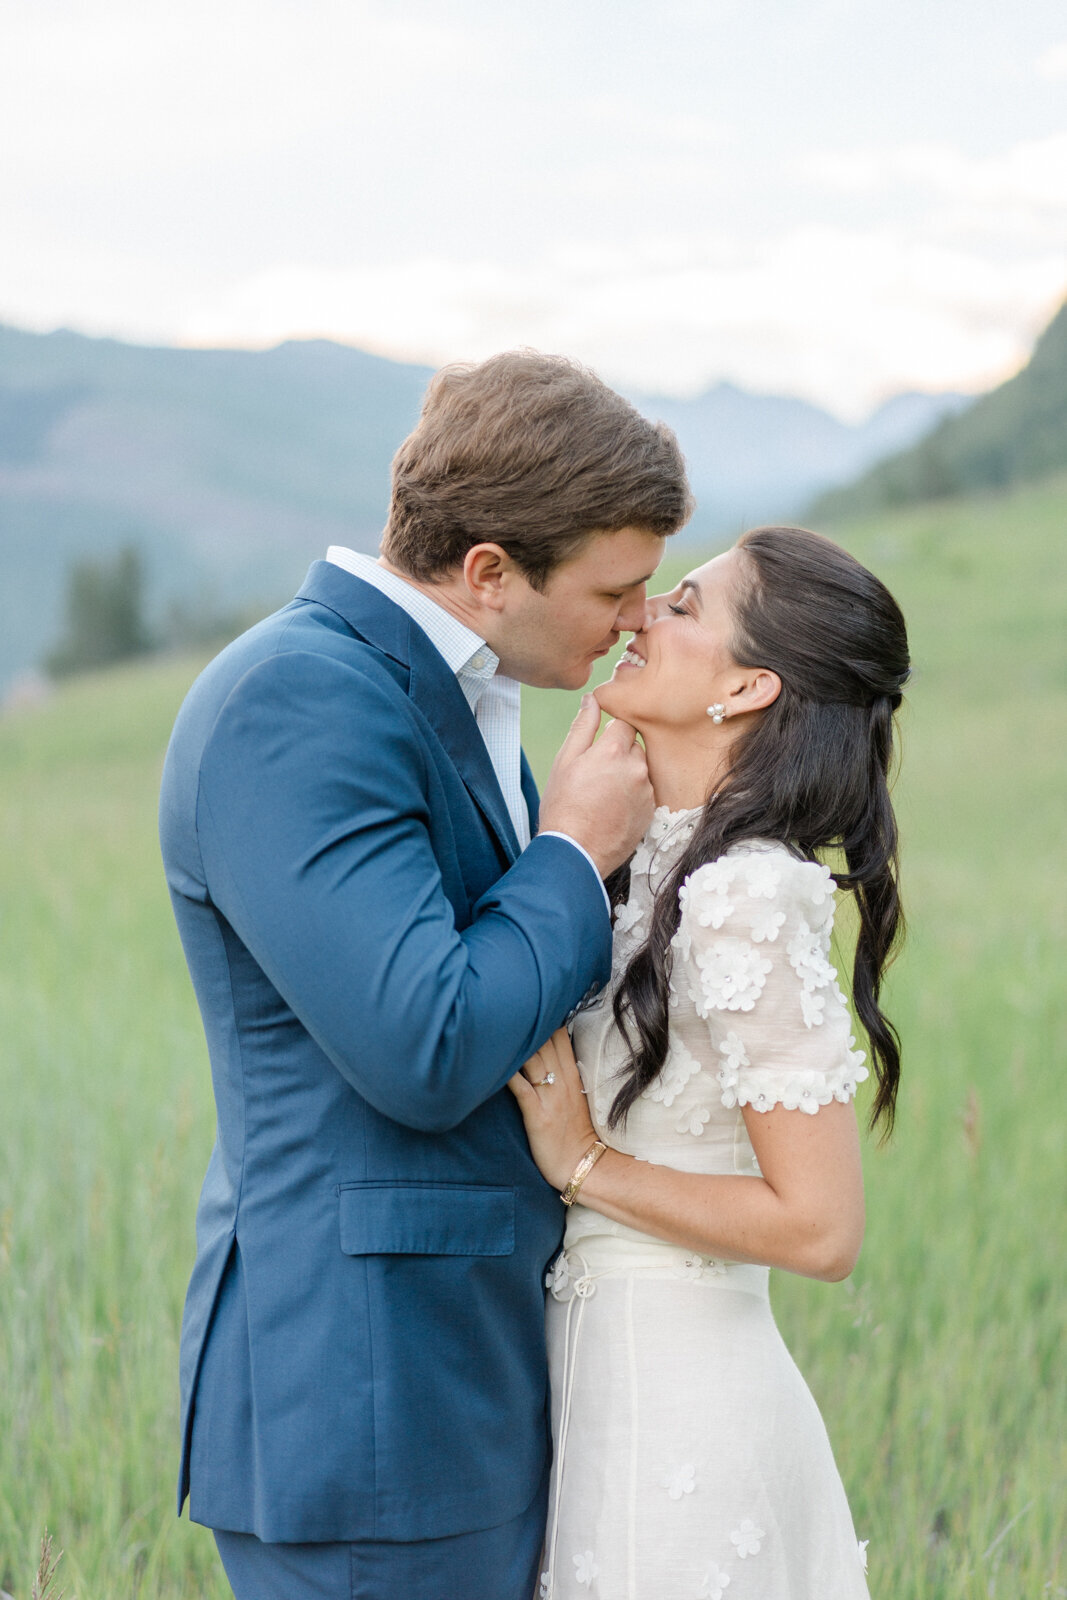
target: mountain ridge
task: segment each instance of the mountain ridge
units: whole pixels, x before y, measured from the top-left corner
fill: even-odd
[[[823,492],[810,507],[813,518],[840,518],[953,495],[1006,488],[1014,484],[1037,481],[1067,468],[1067,299],[1039,336],[1027,364],[1014,376],[977,399],[963,414],[946,416],[918,442],[878,463],[852,484]]]
[[[67,568],[76,560],[107,558],[129,543],[143,552],[151,609],[158,616],[173,602],[195,611],[274,606],[294,591],[308,562],[334,542],[375,550],[387,509],[391,455],[415,422],[431,367],[392,361],[330,340],[290,340],[266,350],[190,349],[95,338],[66,329],[43,335],[0,324],[0,682],[42,658],[59,631]],[[845,479],[964,400],[957,396],[896,397],[860,426],[843,422],[809,402],[782,396],[758,396],[723,382],[692,401],[631,394],[639,409],[677,429],[699,504],[689,535],[692,540],[731,536],[747,523],[788,516],[822,487]]]
[[[810,401],[791,395],[753,393],[724,380],[690,401],[635,394],[628,396],[646,415],[663,420],[675,429],[690,467],[690,477],[698,505],[698,526],[739,532],[741,526],[795,515],[820,487],[849,481],[876,459],[911,443],[948,414],[969,406],[970,398],[952,391],[934,395],[911,391],[887,398],[859,423],[847,423]]]

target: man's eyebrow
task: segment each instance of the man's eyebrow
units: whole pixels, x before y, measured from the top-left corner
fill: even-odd
[[[616,586],[612,586],[611,592],[617,592],[648,584],[652,579],[658,569],[654,568],[651,572],[631,580],[621,582]]]
[[[681,581],[679,587],[683,592],[690,590],[694,593],[698,607],[702,609],[702,593],[699,585],[694,579],[686,578]]]

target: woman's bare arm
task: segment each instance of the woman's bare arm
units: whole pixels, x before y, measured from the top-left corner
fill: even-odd
[[[762,1176],[686,1174],[608,1149],[581,1186],[581,1203],[616,1221],[706,1255],[775,1266],[830,1282],[846,1277],[856,1263],[864,1230],[864,1206],[858,1129],[853,1105],[832,1101],[813,1115],[779,1106],[763,1113],[746,1106],[743,1115]],[[562,1028],[509,1084],[520,1105],[534,1157],[544,1176],[563,1191],[576,1165],[595,1138],[568,1034]],[[534,1087],[551,1071],[556,1082]]]

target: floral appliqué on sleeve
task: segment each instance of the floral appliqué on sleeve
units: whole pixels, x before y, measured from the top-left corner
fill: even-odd
[[[749,1058],[743,1043],[735,1032],[731,1031],[719,1044],[718,1049],[725,1059],[717,1074],[722,1092],[721,1096],[724,1107],[730,1110],[738,1104],[738,1087],[740,1076],[740,1068],[750,1066]]]
[[[748,895],[753,898],[761,897],[771,900],[776,896],[781,880],[781,870],[774,860],[765,854],[755,853],[744,857],[743,873],[748,885]]]
[[[802,920],[795,934],[788,942],[786,948],[792,967],[808,991],[836,983],[836,974],[829,960],[830,928],[828,924],[813,929],[806,920]]]
[[[712,941],[707,948],[696,953],[696,964],[699,970],[700,989],[691,993],[699,1015],[706,1017],[711,1010],[746,1011],[751,1010],[761,994],[772,965],[771,961],[762,956],[750,940],[734,936],[723,936]]]
[[[754,942],[758,943],[774,941],[785,921],[785,914],[774,909],[773,905],[759,905],[751,911],[751,936]]]

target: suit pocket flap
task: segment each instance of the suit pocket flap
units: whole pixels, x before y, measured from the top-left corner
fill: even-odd
[[[346,1254],[411,1254],[500,1256],[513,1254],[515,1197],[513,1189],[474,1186],[364,1182],[340,1186],[340,1248]]]

